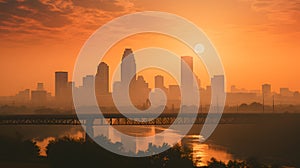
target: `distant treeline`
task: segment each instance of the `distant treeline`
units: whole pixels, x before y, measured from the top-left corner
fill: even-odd
[[[276,113],[300,113],[300,105],[282,104],[277,104],[273,106],[271,105],[264,105],[258,102],[253,102],[249,104],[244,103],[240,104],[238,104],[235,106],[225,106],[224,111],[224,112],[235,113],[263,113],[261,112],[271,113],[275,112]],[[24,106],[4,105],[0,105],[0,115],[3,114],[75,114],[75,110],[73,109],[65,109],[55,108],[43,106]],[[117,111],[117,108],[113,107],[100,107],[103,113],[108,112]],[[205,105],[207,106],[200,106],[199,108],[199,112],[204,112],[204,113],[209,111],[209,105]],[[172,109],[174,110],[169,109],[169,111],[177,111],[180,109]],[[168,111],[168,109],[166,106],[166,111]]]

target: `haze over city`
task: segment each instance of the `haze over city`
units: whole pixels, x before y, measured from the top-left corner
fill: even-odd
[[[77,168],[98,166],[116,168],[267,168],[293,168],[300,167],[300,56],[300,0],[188,0],[184,1],[164,0],[0,0],[0,140],[0,167],[45,168]]]
[[[210,84],[206,86],[201,86],[202,82],[195,72],[195,59],[191,56],[181,56],[179,63],[173,62],[173,64],[179,65],[181,80],[177,82],[171,77],[171,82],[164,80],[170,75],[162,71],[149,69],[150,73],[147,75],[152,77],[154,82],[154,86],[150,86],[144,74],[137,74],[136,56],[131,48],[125,48],[121,57],[120,71],[117,79],[112,80],[110,77],[113,70],[105,61],[98,64],[96,74],[87,74],[83,76],[79,84],[69,80],[69,73],[64,71],[56,71],[54,84],[56,92],[52,93],[46,90],[43,82],[38,82],[35,89],[27,89],[19,91],[15,96],[4,96],[0,97],[0,105],[22,105],[40,107],[38,106],[55,107],[73,109],[73,100],[80,100],[86,103],[83,105],[91,105],[89,97],[95,93],[98,103],[102,107],[116,107],[115,98],[113,100],[113,94],[117,97],[125,97],[120,93],[126,89],[126,82],[129,82],[129,91],[131,100],[134,105],[143,109],[153,106],[157,106],[162,105],[163,99],[155,89],[156,88],[160,89],[166,97],[166,107],[171,108],[180,108],[182,93],[187,89],[194,88],[200,93],[200,105],[209,107],[213,98],[211,97],[212,93],[219,94],[226,93],[226,98],[225,107],[234,107],[225,112],[238,112],[237,107],[249,104],[250,112],[265,112],[265,105],[273,106],[269,112],[275,112],[275,106],[277,112],[294,112],[299,108],[295,107],[292,111],[287,106],[300,104],[300,95],[299,91],[293,91],[285,87],[280,88],[279,92],[272,91],[272,84],[264,83],[256,90],[248,90],[244,88],[240,88],[234,85],[230,86],[230,90],[226,91],[223,85],[225,76],[223,75],[214,75],[210,80]],[[150,94],[155,97],[156,103],[149,101]],[[183,81],[188,81],[188,83],[183,84]],[[123,106],[128,106],[126,102]],[[191,70],[189,74],[188,68]]]
[[[224,64],[227,81],[227,90],[231,90],[229,86],[234,85],[251,90],[258,90],[262,83],[272,83],[272,91],[279,91],[279,87],[287,87],[294,91],[300,90],[299,70],[298,66],[299,58],[299,13],[297,9],[298,1],[285,1],[277,0],[270,2],[251,0],[232,0],[224,2],[210,1],[203,1],[175,2],[168,0],[163,2],[149,1],[103,1],[104,5],[91,5],[97,2],[84,3],[77,1],[59,1],[55,2],[45,1],[1,1],[0,6],[2,14],[0,32],[1,42],[1,57],[0,66],[6,71],[1,71],[1,86],[0,95],[6,96],[13,95],[19,91],[28,88],[34,88],[37,82],[45,82],[45,88],[52,93],[54,92],[54,72],[59,70],[68,71],[71,79],[75,61],[78,53],[87,38],[100,26],[118,16],[138,11],[153,10],[160,10],[180,15],[192,21],[207,34],[218,51]],[[108,54],[113,59],[119,60],[123,49],[127,47],[137,50],[150,44],[169,49],[180,56],[187,55],[193,56],[192,51],[179,44],[175,41],[166,37],[149,35],[145,34],[132,37],[125,39],[115,46]],[[210,85],[206,73],[199,70],[198,74],[202,81],[203,86]],[[153,85],[149,77],[144,77]],[[16,8],[13,12],[10,7]],[[182,10],[188,8],[189,10]]]

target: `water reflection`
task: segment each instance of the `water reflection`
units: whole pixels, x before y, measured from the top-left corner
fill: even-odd
[[[228,162],[228,161],[233,159],[233,156],[227,152],[224,148],[218,147],[216,145],[201,143],[199,141],[200,135],[188,135],[182,140],[182,144],[189,147],[192,151],[192,155],[195,166],[206,166],[208,161],[213,157],[217,159],[217,160],[221,160],[224,162]]]
[[[219,160],[226,162],[233,158],[232,155],[227,153],[226,150],[220,148],[209,144],[201,143],[199,141],[200,135],[186,135],[180,143],[188,147],[192,150],[192,154],[193,160],[196,166],[205,166],[207,162],[213,157]],[[150,136],[155,135],[156,132],[160,132],[166,128],[154,126],[130,126],[129,130],[127,126],[117,126],[119,131],[128,135],[135,136]],[[40,148],[40,153],[42,156],[46,156],[46,148],[50,141],[60,137],[67,136],[76,139],[85,138],[85,134],[83,131],[79,131],[75,132],[74,130],[70,130],[70,132],[64,134],[57,137],[53,137],[53,136],[45,138],[41,140],[34,139],[34,140]],[[110,129],[107,127],[102,127],[98,126],[100,127],[95,127],[95,136],[104,135],[108,137],[113,143],[118,142],[125,143],[129,143],[121,136],[119,132],[114,129]],[[173,144],[173,138],[180,133],[173,131],[165,131],[164,133],[154,139],[153,140],[153,144],[157,146],[162,146],[163,143]],[[127,151],[137,152],[140,150],[144,151],[148,149],[148,144],[142,141],[136,141],[129,144],[124,145],[128,148],[124,150]]]
[[[46,156],[47,154],[46,155],[47,146],[51,140],[52,141],[55,140],[55,137],[48,137],[42,140],[33,139],[34,142],[36,142],[36,144],[40,149],[39,155],[40,154],[42,156]]]

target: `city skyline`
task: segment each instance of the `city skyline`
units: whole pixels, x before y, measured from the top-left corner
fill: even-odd
[[[27,89],[19,91],[14,97],[6,99],[5,96],[0,97],[0,103],[11,102],[19,104],[46,105],[52,102],[51,104],[57,106],[63,106],[72,107],[72,91],[80,94],[86,100],[85,96],[93,95],[93,91],[98,99],[98,103],[103,106],[114,106],[112,98],[112,92],[119,97],[124,97],[123,95],[119,95],[126,85],[126,83],[129,83],[129,91],[133,104],[140,106],[145,106],[149,100],[149,96],[150,92],[157,93],[152,89],[157,88],[161,89],[167,96],[167,106],[172,106],[176,105],[176,108],[180,103],[180,89],[187,89],[192,88],[193,75],[188,72],[189,68],[193,74],[194,73],[194,61],[192,56],[181,56],[181,82],[174,84],[165,82],[165,76],[161,74],[155,74],[153,78],[154,82],[154,87],[149,87],[149,81],[145,80],[143,75],[137,73],[134,53],[131,48],[125,48],[121,60],[121,68],[119,81],[113,81],[109,78],[111,71],[110,67],[106,62],[101,62],[98,64],[96,74],[88,74],[83,76],[81,85],[68,79],[69,73],[64,71],[55,71],[55,83],[54,93],[49,92],[44,86],[44,83],[40,82],[37,83],[36,89]],[[224,80],[224,75],[214,75],[211,79],[211,85],[201,86],[201,80],[194,74],[201,97],[201,104],[209,104],[211,100],[211,92],[213,89],[215,93],[227,93],[227,98],[226,105],[231,105],[247,103],[260,102],[268,104],[274,104],[274,96],[276,96],[276,102],[297,104],[296,98],[300,96],[299,91],[293,91],[285,87],[280,88],[279,92],[272,91],[272,84],[263,83],[257,90],[248,90],[244,88],[239,88],[234,85],[230,86],[230,90],[226,90],[220,85]],[[182,85],[182,81],[191,81],[185,85]],[[218,97],[212,97],[217,102]],[[95,88],[95,90],[90,89]]]
[[[234,84],[231,85],[226,87],[224,91],[229,92],[235,93],[233,92],[246,93],[258,93],[259,90],[262,94],[263,89],[264,91],[264,86],[269,88],[266,89],[269,90],[269,94],[286,92],[283,94],[287,95],[289,91],[290,92],[299,92],[299,90],[290,90],[290,86],[280,86],[277,90],[273,89],[272,84],[273,83],[261,83],[261,85],[256,87],[255,89],[248,89],[242,86],[238,86]],[[53,72],[59,76],[55,75],[55,80],[54,85],[52,84],[47,84],[52,86],[54,87],[48,90],[44,89],[48,91],[54,96],[67,94],[59,90],[57,86],[60,85],[63,87],[67,88],[69,84],[70,85],[73,85],[77,87],[83,86],[83,80],[81,84],[76,84],[71,80],[69,78],[69,72],[61,70],[56,70],[58,71]],[[105,91],[105,93],[111,92],[113,84],[107,84],[111,81],[109,77],[109,69],[110,69],[108,64],[104,62],[100,62],[98,68],[97,73],[93,75],[93,74],[86,75],[86,76],[90,76],[91,75],[94,77],[98,76],[101,78],[100,81],[95,80],[95,83],[104,83],[105,86],[102,86]],[[161,77],[163,78],[159,80],[162,80],[164,84],[165,83],[164,87],[172,85],[177,85],[173,83],[168,83],[164,82],[165,80],[165,76],[161,74],[157,74],[153,76],[153,78],[152,83],[150,88],[152,89],[156,87],[161,88],[159,85],[162,85],[156,83],[156,77]],[[193,60],[191,56],[180,56],[184,59],[191,59],[186,61],[193,72]],[[1,96],[13,96],[21,92],[28,90],[34,90],[32,86],[31,88],[25,88],[21,90],[19,90],[13,94],[9,95],[0,95]],[[200,84],[202,83],[201,79],[197,78],[197,76],[195,73],[197,80],[198,84],[201,88],[205,88],[211,85],[209,82],[209,84],[204,86]],[[45,85],[46,83],[42,81],[38,80],[37,79],[38,82],[32,84],[35,86],[41,84],[43,89],[46,88]],[[136,80],[137,76],[144,76],[141,74],[136,73],[138,74],[134,77]],[[103,74],[101,73],[108,73],[103,76]],[[125,53],[127,49],[125,49],[124,53]],[[53,89],[53,92],[49,91]],[[59,80],[60,77],[62,81]],[[59,82],[57,84],[57,81],[61,81]],[[131,52],[133,51],[130,48]],[[36,90],[40,90],[42,89],[38,89]]]
[[[279,89],[277,90],[271,88],[273,88],[271,83],[263,83],[255,89],[253,90],[238,86],[234,84],[226,87],[228,88],[224,90],[227,92],[236,93],[258,93],[262,93],[264,89],[264,85],[268,87],[268,94],[272,94],[276,93],[276,94],[280,93],[284,93],[286,95],[290,94],[287,92],[299,92],[299,90],[292,90],[287,86],[279,87]],[[68,83],[70,86],[70,84],[75,86],[75,82],[74,84],[72,80],[71,82],[68,77],[69,76],[69,72],[60,70],[53,73],[57,74],[55,73],[61,73],[65,75],[67,77],[63,77],[66,82],[64,87],[67,87]],[[61,93],[61,91],[57,89],[56,85],[61,85],[56,83],[55,81],[54,84],[55,85],[49,84],[55,87],[49,90],[54,90],[54,92],[47,92],[54,96],[58,94],[62,95],[66,93]],[[155,77],[163,77],[160,80],[164,81],[165,76],[159,74],[154,76],[153,80],[154,82],[153,83],[154,87],[149,87],[152,89],[156,88],[156,87],[160,88],[161,84],[157,84],[155,79],[157,78]],[[26,88],[22,90],[19,90],[15,93],[11,95],[0,95],[1,96],[13,96],[28,90],[34,90],[35,86],[31,88]],[[43,90],[45,86],[45,84],[42,80],[38,82],[32,84],[35,85],[42,85]],[[106,93],[111,92],[111,91],[112,90],[107,88],[112,88],[112,85],[109,85],[105,84],[108,86],[102,86],[106,88],[105,90],[107,90]],[[104,62],[100,62],[99,66],[101,65],[105,65],[109,70],[109,66]],[[168,86],[172,86],[176,84],[171,83],[169,84],[165,83],[164,87]],[[98,75],[98,70],[96,75],[86,75],[86,77],[92,76],[95,77]],[[77,87],[83,86],[83,82],[81,85],[76,84],[76,88]],[[205,88],[211,85],[202,86],[201,84],[201,88]],[[202,82],[199,78],[197,82]],[[142,75],[137,75],[140,76],[144,76]],[[188,56],[184,56],[182,57],[186,57]],[[38,89],[36,90],[40,90],[42,89]]]

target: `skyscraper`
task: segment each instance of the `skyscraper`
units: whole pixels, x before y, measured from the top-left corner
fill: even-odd
[[[95,77],[95,86],[96,94],[99,95],[105,95],[109,94],[109,67],[106,63],[102,62],[101,62],[98,67],[97,73]]]
[[[193,57],[189,56],[182,56],[181,59],[188,65],[191,70],[192,72],[193,70]]]
[[[193,73],[189,73],[192,72],[193,72],[193,57],[189,56],[182,56],[181,59],[181,86],[183,89],[187,88],[187,89],[193,86]]]
[[[158,88],[163,89],[164,87],[164,77],[160,75],[156,75],[158,76],[155,76],[155,88]]]
[[[43,88],[43,83],[37,83],[37,90],[35,90],[31,91],[31,102],[35,105],[45,105],[47,100],[47,93]]]
[[[26,90],[20,91],[19,92],[15,97],[15,99],[16,103],[21,104],[25,104],[29,102],[30,98],[30,90],[28,89],[24,89]]]
[[[177,85],[169,85],[169,99],[174,100],[180,100],[181,95],[179,86]]]
[[[189,56],[185,56],[181,57],[181,91],[182,95],[181,96],[181,100],[184,105],[193,105],[194,98],[195,98],[193,94],[195,93],[194,91],[195,87],[194,82],[193,63],[193,57]]]
[[[125,83],[136,80],[136,66],[135,59],[133,54],[132,49],[128,48],[127,47],[124,51],[122,58],[121,69],[121,81],[122,83],[126,82]],[[133,78],[130,77],[132,76]]]
[[[262,92],[263,96],[270,96],[271,94],[271,85],[269,84],[263,84],[262,87]]]
[[[290,91],[289,88],[280,88],[280,95],[286,97],[288,97],[293,96],[293,92]]]
[[[83,77],[83,87],[87,89],[92,90],[94,86],[94,81],[95,83],[94,78],[94,76],[92,75],[85,75],[87,76]]]
[[[166,95],[168,91],[167,89],[164,85],[164,77],[162,75],[159,75],[155,76],[155,88],[158,88],[165,92]]]
[[[67,90],[68,82],[68,72],[67,72],[57,71],[59,72],[55,72],[55,96],[56,100],[61,101],[63,100]]]
[[[212,79],[211,77],[211,92],[212,100],[214,104],[211,105],[213,106],[218,106],[223,103],[221,102],[225,100],[225,85],[224,81],[225,83],[224,75],[215,75],[215,77],[214,75]]]
[[[132,49],[128,48],[126,48],[123,53],[121,63],[121,79],[119,82],[115,82],[113,85],[113,93],[116,97],[120,99],[118,102],[122,104],[122,106],[126,106],[128,105],[127,100],[127,96],[125,91],[129,89],[130,98],[133,99],[135,98],[137,93],[135,93],[134,84],[135,86],[136,80],[136,65],[135,60]],[[129,83],[129,88],[127,88],[127,86]]]
[[[142,105],[145,104],[148,98],[150,90],[148,86],[148,83],[145,81],[143,76],[138,76],[133,88],[135,90],[131,93],[132,99],[134,104],[138,105]]]

